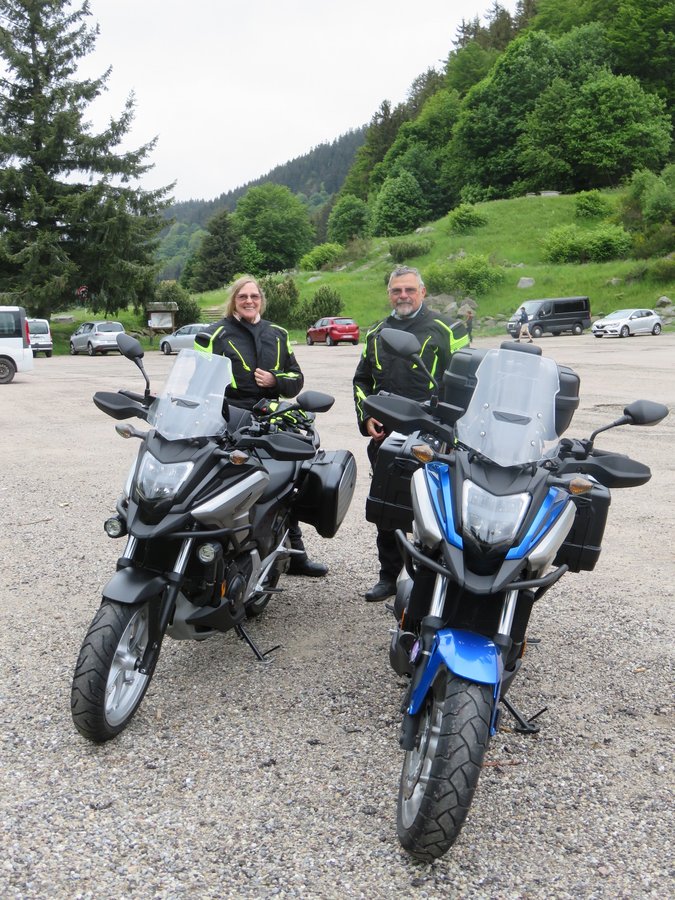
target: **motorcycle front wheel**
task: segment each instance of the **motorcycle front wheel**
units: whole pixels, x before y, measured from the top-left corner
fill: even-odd
[[[473,683],[457,677],[443,668],[438,674],[421,710],[417,747],[405,754],[398,798],[397,831],[402,846],[415,858],[424,861],[432,861],[442,856],[456,840],[467,815],[477,784],[490,736],[490,725],[494,700],[492,686]]]
[[[104,599],[92,622],[83,642],[75,669],[71,693],[71,711],[75,727],[85,737],[94,742],[104,742],[113,738],[127,726],[142,701],[152,676],[137,670],[149,642],[149,601],[139,605],[127,605]]]

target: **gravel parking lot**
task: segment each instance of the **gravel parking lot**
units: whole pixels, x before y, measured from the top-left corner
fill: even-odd
[[[34,371],[0,388],[0,559],[0,843],[0,895],[4,898],[309,898],[662,898],[675,893],[673,794],[675,511],[675,412],[655,428],[623,428],[599,437],[598,446],[627,453],[653,467],[653,479],[642,488],[614,492],[603,552],[596,571],[565,577],[534,610],[530,633],[542,641],[530,650],[510,697],[528,714],[547,706],[539,736],[523,737],[504,727],[493,740],[467,825],[451,852],[431,866],[408,859],[396,838],[395,807],[402,756],[397,741],[402,684],[388,666],[390,616],[383,605],[366,604],[361,596],[377,577],[373,529],[362,516],[369,482],[364,440],[356,432],[350,384],[360,348],[297,347],[307,386],[336,394],[336,405],[319,421],[324,448],[352,448],[360,468],[357,493],[342,530],[332,542],[305,531],[311,555],[331,565],[325,580],[291,578],[251,630],[263,649],[281,643],[270,665],[261,665],[231,632],[200,644],[166,641],[155,678],[137,716],[118,740],[94,747],[74,732],[69,709],[71,677],[78,650],[121,547],[102,533],[138,444],[118,439],[112,422],[90,403],[94,390],[143,387],[137,368],[119,356],[37,358]],[[644,397],[675,406],[675,334],[610,341],[586,335],[542,338],[543,351],[581,375],[581,404],[568,434],[581,437],[619,416],[626,402]],[[174,360],[152,351],[145,358],[156,388]],[[479,346],[497,346],[496,338],[477,340]]]

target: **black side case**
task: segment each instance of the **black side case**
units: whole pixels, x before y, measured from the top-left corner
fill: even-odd
[[[320,450],[315,459],[303,464],[305,475],[293,505],[293,511],[300,521],[312,525],[322,537],[331,538],[336,534],[349,508],[356,485],[357,469],[355,459],[352,453],[346,450],[326,451]]]
[[[377,455],[369,495],[366,501],[366,519],[384,530],[393,530],[399,528],[405,531],[411,531],[413,515],[411,501],[410,481],[413,472],[422,465],[413,458],[405,458],[411,444],[420,442],[419,436],[406,436],[393,432],[382,442]]]
[[[573,525],[565,541],[559,549],[554,562],[556,566],[566,563],[571,571],[593,570],[599,557],[611,499],[609,489],[602,485],[595,483],[590,494],[579,496],[576,500],[577,510]]]

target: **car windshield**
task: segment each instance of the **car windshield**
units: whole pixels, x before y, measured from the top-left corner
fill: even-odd
[[[621,319],[626,318],[631,315],[635,310],[620,310],[613,312],[605,317],[607,319]]]
[[[555,399],[559,389],[558,367],[552,359],[520,351],[499,349],[489,350],[476,371],[477,384],[465,414],[457,421],[457,437],[461,443],[502,466],[515,466],[537,461],[543,457],[548,442],[557,439],[555,427]]]
[[[121,332],[124,330],[123,327],[120,323],[110,322],[103,323],[98,323],[96,326],[96,330],[100,332]]]
[[[355,324],[353,320],[349,318],[335,318],[334,321],[335,324]]]
[[[33,321],[29,321],[29,329],[30,333],[35,335],[40,334],[49,334],[49,328],[47,322]]]
[[[226,387],[231,381],[232,369],[230,360],[226,357],[185,348],[179,353],[162,390],[150,408],[147,422],[169,440],[218,435],[226,429],[226,423],[222,414],[223,400]]]

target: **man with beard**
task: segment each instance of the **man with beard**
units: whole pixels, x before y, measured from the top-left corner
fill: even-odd
[[[427,307],[423,302],[426,290],[419,271],[414,268],[402,266],[392,271],[388,283],[388,295],[392,310],[389,316],[370,330],[366,336],[364,349],[353,380],[355,404],[359,428],[362,434],[369,437],[368,454],[373,469],[382,440],[388,435],[381,422],[365,413],[363,402],[370,395],[383,391],[394,393],[417,401],[425,401],[432,395],[434,387],[418,366],[409,360],[396,357],[384,348],[380,334],[383,327],[408,331],[416,336],[422,346],[421,358],[429,372],[440,382],[453,352],[469,344],[465,327],[459,322],[451,323]],[[380,568],[379,581],[364,594],[368,602],[381,601],[395,594],[397,577],[402,566],[402,559],[393,530],[386,530],[378,527],[377,546]]]

